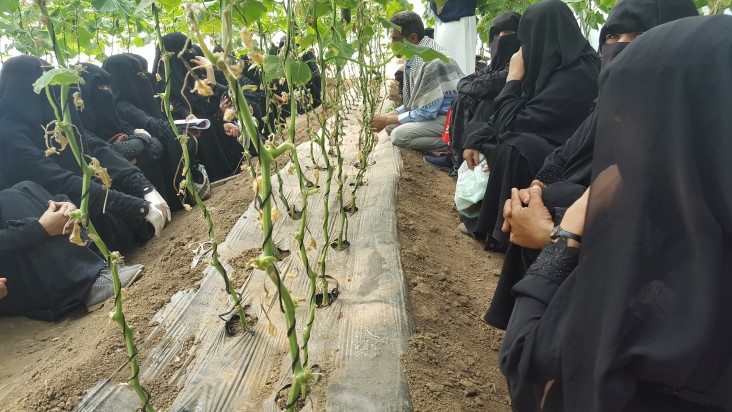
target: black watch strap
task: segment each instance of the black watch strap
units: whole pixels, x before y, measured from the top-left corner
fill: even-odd
[[[550,239],[555,240],[561,237],[566,237],[564,238],[572,239],[580,243],[582,242],[582,238],[580,235],[564,230],[561,226],[557,225],[552,231],[550,235]]]

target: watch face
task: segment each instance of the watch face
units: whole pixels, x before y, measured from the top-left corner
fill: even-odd
[[[560,226],[555,226],[551,233],[550,234],[550,239],[556,239],[560,236],[559,233],[561,229]]]

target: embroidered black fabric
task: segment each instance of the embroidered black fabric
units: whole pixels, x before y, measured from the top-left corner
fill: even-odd
[[[580,248],[568,247],[566,238],[560,237],[557,242],[548,242],[527,272],[527,276],[532,275],[541,276],[557,283],[560,284],[567,278],[577,265],[579,256]]]

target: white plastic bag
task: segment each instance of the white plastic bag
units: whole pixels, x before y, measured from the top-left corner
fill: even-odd
[[[472,170],[469,169],[467,162],[463,162],[458,170],[458,175],[454,199],[456,207],[459,213],[469,218],[477,218],[480,212],[480,205],[478,204],[484,197],[489,176],[489,169],[485,158],[482,153],[480,156],[480,163]]]

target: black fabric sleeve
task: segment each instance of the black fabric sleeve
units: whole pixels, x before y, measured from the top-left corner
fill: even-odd
[[[525,109],[527,98],[522,96],[522,81],[514,80],[507,82],[495,100],[495,112],[493,118],[493,124],[494,132],[499,139],[501,135],[513,129],[516,119]]]
[[[467,95],[477,100],[490,99],[494,99],[502,90],[506,84],[506,80],[508,73],[508,68],[500,71],[491,71],[489,65],[487,68],[468,76],[464,77],[458,84],[458,89],[459,93]]]
[[[529,133],[542,137],[556,147],[564,144],[588,116],[592,107],[591,103],[597,96],[597,80],[586,74],[582,65],[555,72],[549,80],[546,86],[529,98],[522,95],[522,81],[509,81],[495,100],[494,131],[498,140],[502,141],[505,135],[512,132]]]
[[[542,328],[542,319],[555,294],[565,280],[576,266],[580,249],[567,247],[564,238],[557,242],[549,242],[542,251],[527,272],[526,276],[514,286],[512,290],[517,299],[506,332],[500,352],[500,368],[508,380],[511,397],[514,402],[514,410],[530,411],[537,410],[544,385],[547,381],[558,377],[559,351],[558,330]]]
[[[593,120],[593,116],[589,115],[577,129],[564,145],[558,147],[545,158],[544,164],[537,174],[536,179],[547,185],[558,182],[564,174],[567,165],[571,157],[580,151],[588,137],[592,132]]]
[[[136,127],[135,127],[124,119],[120,118],[119,120],[122,128],[122,132],[128,135],[129,135],[133,134]]]
[[[0,251],[11,251],[26,248],[42,242],[50,236],[40,223],[38,219],[30,217],[19,220],[13,220],[2,222],[0,229]]]
[[[85,138],[92,155],[97,158],[102,166],[106,167],[113,183],[113,188],[130,195],[141,198],[146,194],[153,190],[153,186],[146,178],[141,170],[133,165],[109,144],[85,130]]]
[[[184,119],[189,116],[191,112],[188,105],[185,101],[175,98],[171,98],[170,101],[172,108],[172,114],[175,119]]]
[[[67,195],[76,205],[80,205],[82,194],[82,177],[68,170],[61,167],[53,160],[45,156],[43,152],[21,135],[14,139],[0,139],[0,150],[15,154],[12,156],[6,156],[1,167],[5,179],[10,182],[18,182],[27,180],[34,181],[50,193],[62,193]],[[106,210],[124,217],[128,222],[136,222],[139,217],[144,217],[148,211],[148,203],[141,199],[113,190],[108,190],[92,180],[88,194],[90,212],[93,216],[101,214],[105,206],[105,198],[107,202]]]
[[[464,135],[466,136],[463,146],[464,149],[482,150],[484,146],[491,144],[496,142],[494,137],[492,124],[489,122],[487,123],[477,124],[465,129]]]

